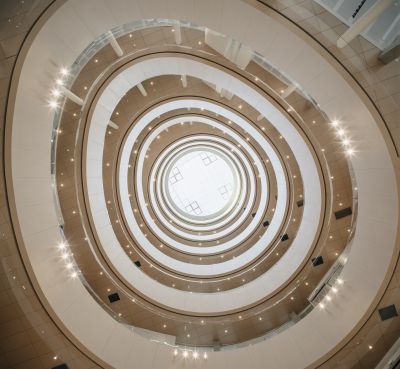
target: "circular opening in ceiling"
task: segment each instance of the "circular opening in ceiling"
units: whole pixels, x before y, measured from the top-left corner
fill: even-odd
[[[189,221],[195,223],[210,223],[216,221],[229,213],[237,204],[241,188],[240,176],[235,164],[226,154],[217,149],[206,146],[195,146],[183,150],[177,153],[172,154],[168,164],[164,173],[163,182],[164,194],[170,208],[176,215]]]

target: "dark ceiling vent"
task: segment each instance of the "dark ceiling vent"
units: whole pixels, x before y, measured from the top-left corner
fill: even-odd
[[[254,218],[256,215],[256,213],[252,213],[251,216]]]
[[[352,214],[352,210],[351,207],[347,207],[334,213],[336,220],[343,218]]]
[[[281,238],[281,241],[285,241],[289,239],[289,238],[288,234],[284,234]]]
[[[113,293],[109,295],[108,294],[108,298],[110,302],[111,303],[112,303],[116,302],[120,300],[119,294],[117,293]]]
[[[398,314],[396,308],[394,304],[385,307],[378,310],[380,317],[382,321],[398,316]]]
[[[140,260],[139,262],[138,260],[134,262],[135,265],[140,268],[141,266]]]
[[[266,227],[270,225],[269,221],[267,220],[266,219],[263,223],[263,226]]]
[[[68,364],[62,363],[64,364],[61,364],[51,368],[52,369],[68,369],[70,368],[66,365]]]
[[[302,207],[304,204],[304,200],[302,199],[298,201],[296,202],[298,203],[296,203],[298,207]]]
[[[322,256],[318,256],[314,258],[312,258],[312,263],[314,267],[320,265],[321,265],[325,262],[324,261]]]

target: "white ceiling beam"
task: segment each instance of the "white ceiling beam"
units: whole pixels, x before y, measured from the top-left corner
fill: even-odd
[[[181,24],[177,23],[173,25],[173,29],[174,33],[175,43],[178,45],[180,45],[182,42],[181,30],[180,25]]]
[[[337,47],[342,48],[346,46],[355,38],[373,21],[381,14],[390,6],[391,6],[394,0],[378,0],[370,9],[349,27],[349,29],[340,36],[337,41]]]
[[[81,106],[83,105],[83,100],[68,89],[65,86],[61,85],[60,87],[60,91],[65,97],[70,99],[72,101]]]
[[[222,97],[227,98],[225,99],[231,100],[233,96],[233,95],[234,94],[229,91],[225,89],[222,89],[221,96]]]
[[[182,85],[185,89],[187,86],[187,79],[186,75],[181,75],[181,79]]]
[[[116,129],[116,130],[120,128],[119,127],[117,124],[110,120],[108,124],[110,127]]]
[[[147,93],[143,85],[141,84],[143,83],[138,83],[138,85],[137,86],[139,90],[143,96],[147,96]]]
[[[292,84],[288,86],[287,87],[281,95],[282,98],[286,99],[288,97],[296,90],[297,86],[293,84]]]
[[[117,55],[118,57],[122,57],[124,53],[118,42],[111,31],[108,31],[106,35],[106,37],[112,47],[114,51]]]

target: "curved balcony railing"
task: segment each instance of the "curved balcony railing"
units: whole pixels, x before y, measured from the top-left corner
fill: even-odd
[[[351,240],[355,227],[355,216],[353,222],[347,245],[338,259],[321,281],[316,290],[309,296],[309,302],[302,312],[291,319],[281,326],[257,338],[248,341],[233,345],[210,347],[192,347],[176,345],[173,336],[163,335],[159,333],[128,325],[124,319],[109,308],[93,290],[82,274],[78,274],[81,281],[96,301],[112,316],[130,329],[149,339],[169,345],[174,350],[184,351],[203,352],[218,350],[228,350],[253,344],[267,339],[290,327],[318,306],[321,302],[340,281],[340,274],[347,260],[347,255],[351,246]],[[71,87],[82,69],[93,56],[108,43],[107,35],[102,35],[85,49],[69,69],[69,75],[65,82],[66,88]],[[64,223],[62,213],[57,194],[56,180],[55,176],[56,170],[56,157],[57,137],[62,109],[57,109],[54,114],[51,153],[51,171],[53,180],[55,204],[59,220],[60,231],[63,236]],[[298,92],[314,106],[322,115],[326,117],[312,97],[280,70],[272,65],[258,53],[253,52],[253,60],[267,71],[276,77],[286,85],[294,84]],[[152,27],[169,26],[177,25],[177,21],[165,19],[150,19],[133,22],[116,28],[112,30],[113,35],[117,38],[132,32]],[[293,110],[291,114],[307,130],[307,134],[313,136],[312,130],[308,128],[302,117]],[[198,30],[205,33],[206,29],[188,22],[179,21],[180,26]],[[281,94],[263,81],[259,80],[262,86],[273,95],[281,98]],[[290,295],[296,287],[288,292],[278,301],[258,313],[264,312],[279,303]],[[158,315],[163,316],[161,312],[146,305],[137,300],[136,303]],[[145,51],[151,51],[151,47],[135,51],[126,56],[133,57],[137,53]],[[218,323],[232,322],[232,318],[226,319],[222,318]],[[351,179],[355,188],[354,177],[350,166]],[[321,153],[327,168],[329,168],[325,155]],[[353,204],[353,210],[357,205],[357,197],[355,196]],[[108,68],[98,76],[97,81],[106,73]],[[243,71],[253,78],[258,79],[256,75]],[[325,245],[327,240],[323,239],[320,244]],[[180,46],[187,51],[188,46]],[[88,242],[89,246],[94,250],[94,246]],[[108,275],[112,281],[114,276]],[[172,318],[168,315],[164,315],[168,319]],[[304,279],[298,282],[299,286]],[[79,125],[83,124],[79,120]],[[98,259],[97,264],[101,264]],[[179,46],[174,44],[175,48]]]

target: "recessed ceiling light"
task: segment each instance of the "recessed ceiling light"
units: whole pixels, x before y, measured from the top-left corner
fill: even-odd
[[[60,72],[62,74],[60,75],[66,76],[70,73],[69,72],[67,68],[62,68]]]

